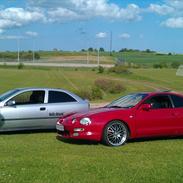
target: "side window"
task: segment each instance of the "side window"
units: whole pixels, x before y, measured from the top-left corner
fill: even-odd
[[[76,100],[71,96],[66,93],[57,91],[49,91],[49,96],[48,103],[57,103],[72,102],[76,102]]]
[[[175,95],[171,95],[171,97],[173,101],[175,108],[179,108],[183,107],[183,97],[182,97]]]
[[[151,104],[153,110],[154,109],[159,109],[172,108],[172,105],[170,100],[168,96],[163,96],[164,95],[160,96],[155,96],[151,98],[146,101],[145,102],[145,103],[150,104]]]
[[[44,103],[45,93],[45,91],[27,91],[29,92],[24,92],[16,96],[9,100],[14,101],[15,101],[15,105],[19,105],[34,104],[39,104]]]

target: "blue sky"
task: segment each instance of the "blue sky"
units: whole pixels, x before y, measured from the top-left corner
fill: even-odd
[[[109,51],[110,33],[111,31],[113,35],[113,49],[118,50],[122,48],[145,49],[150,49],[162,52],[170,52],[183,53],[183,43],[182,39],[183,35],[183,0],[95,0],[26,0],[0,0],[0,50],[17,50],[17,42],[19,42],[21,50],[29,50],[33,49],[38,50],[51,50],[55,48],[62,50],[79,50],[83,48],[94,47],[103,47]]]

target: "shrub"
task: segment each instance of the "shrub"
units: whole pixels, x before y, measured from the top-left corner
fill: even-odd
[[[125,88],[121,82],[119,81],[112,80],[106,79],[97,79],[95,82],[95,86],[96,86],[104,91],[111,93],[119,93],[125,90]]]
[[[130,72],[128,69],[128,67],[123,65],[119,65],[115,66],[111,68],[110,67],[108,71],[110,72],[113,72],[119,74],[129,74]]]
[[[157,69],[160,68],[161,70],[162,66],[161,64],[153,64],[153,68]]]
[[[19,63],[17,67],[19,69],[23,69],[24,68],[24,64],[23,63]]]
[[[85,90],[87,89],[83,90],[84,89],[77,91],[74,92],[77,94],[77,95],[84,99],[86,99],[91,100],[92,98],[92,94],[90,90]]]
[[[98,68],[98,73],[103,73],[104,71],[104,67],[100,66]]]
[[[39,53],[35,52],[35,59],[38,60],[40,59],[40,57]]]
[[[164,63],[159,63],[153,64],[153,68],[158,69],[159,68],[160,69],[164,68],[168,68],[168,67],[167,63],[166,63],[162,62]]]
[[[112,83],[112,81],[107,79],[98,79],[96,80],[95,81],[95,86],[96,86],[101,89],[105,91],[109,90],[110,87]]]
[[[111,86],[108,91],[110,92],[108,93],[115,94],[119,93],[125,90],[124,86],[120,83],[117,82],[112,85]]]
[[[181,64],[178,62],[173,62],[172,64],[171,62],[171,67],[174,68],[178,68]]]
[[[103,98],[103,94],[100,88],[99,88],[95,86],[92,87],[88,89],[83,89],[75,92],[77,95],[84,99],[92,100],[101,99]]]
[[[160,65],[163,67],[161,68],[168,68],[168,66],[166,62],[162,62]]]
[[[98,99],[102,99],[103,98],[103,94],[100,88],[99,88],[95,86],[93,87],[92,87],[91,91],[92,95],[92,99],[95,99],[93,100]]]

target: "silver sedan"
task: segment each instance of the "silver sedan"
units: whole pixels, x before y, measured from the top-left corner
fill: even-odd
[[[89,105],[88,101],[82,99],[76,95],[68,91],[59,89],[43,88],[23,88],[17,89],[12,90],[0,95],[0,131],[8,131],[32,129],[56,129],[56,122],[59,117],[68,113],[86,111],[89,109]]]

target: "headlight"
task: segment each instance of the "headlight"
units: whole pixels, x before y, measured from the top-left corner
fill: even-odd
[[[80,124],[85,125],[86,125],[86,126],[91,124],[91,122],[90,118],[83,118],[80,120]]]

